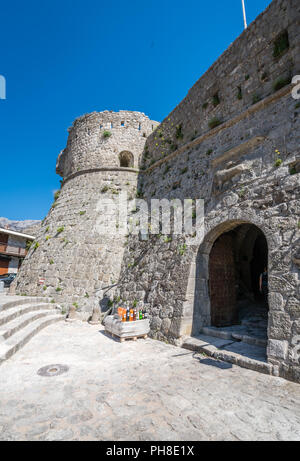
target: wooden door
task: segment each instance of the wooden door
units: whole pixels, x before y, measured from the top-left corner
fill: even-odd
[[[238,312],[236,300],[235,277],[235,267],[232,235],[224,234],[216,241],[211,251],[209,263],[209,284],[211,308],[211,325],[218,327],[227,326],[238,323]]]
[[[0,275],[4,275],[8,273],[9,261],[8,259],[4,259],[0,258]]]

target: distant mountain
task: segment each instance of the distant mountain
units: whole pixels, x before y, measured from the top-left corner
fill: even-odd
[[[5,228],[19,232],[28,233],[34,236],[37,232],[41,224],[41,221],[37,220],[33,220],[15,221],[2,217],[0,217],[0,227]]]

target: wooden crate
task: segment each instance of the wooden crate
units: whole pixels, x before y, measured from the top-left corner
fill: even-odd
[[[136,340],[139,338],[146,338],[150,330],[150,323],[149,319],[145,319],[136,321],[128,322],[122,322],[118,316],[108,316],[105,320],[105,331],[113,337],[118,337],[120,340],[120,342],[124,342],[127,339],[131,339]]]

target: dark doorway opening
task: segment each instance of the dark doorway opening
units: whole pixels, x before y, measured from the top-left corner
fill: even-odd
[[[267,340],[267,331],[268,309],[267,296],[261,293],[259,283],[260,277],[268,263],[268,248],[267,241],[262,231],[253,224],[241,224],[228,232],[224,233],[215,241],[210,253],[209,262],[209,289],[211,308],[211,326],[239,332],[244,336],[250,336],[256,338],[264,344]]]

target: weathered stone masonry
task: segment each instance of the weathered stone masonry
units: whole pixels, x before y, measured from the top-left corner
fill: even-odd
[[[205,236],[200,248],[187,247],[183,252],[184,241],[173,236],[172,240],[166,243],[163,237],[150,236],[149,242],[139,242],[137,237],[131,237],[124,257],[124,267],[132,264],[131,279],[119,291],[121,298],[132,301],[135,296],[151,315],[152,337],[180,344],[185,335],[197,334],[203,326],[211,326],[211,312],[209,291],[209,259],[212,248],[219,236],[233,229],[238,233],[240,225],[253,225],[266,236],[268,247],[269,286],[268,361],[274,365],[281,376],[300,381],[299,345],[300,325],[299,278],[299,218],[300,164],[299,149],[300,107],[292,97],[288,76],[300,74],[299,49],[299,1],[274,1],[274,2],[231,46],[195,85],[180,105],[164,120],[156,131],[148,138],[141,164],[144,173],[140,175],[139,182],[146,198],[188,198],[205,200]],[[288,38],[288,45],[279,56],[274,56],[278,38],[283,32]],[[215,117],[219,123],[210,123]]]
[[[77,119],[69,131],[67,147],[60,153],[57,163],[57,173],[63,177],[61,190],[49,213],[43,222],[38,236],[23,264],[21,276],[16,281],[16,293],[51,297],[61,304],[67,310],[74,303],[84,319],[88,318],[95,302],[96,291],[106,286],[112,285],[118,281],[125,244],[125,237],[116,238],[112,235],[100,235],[95,228],[99,215],[99,200],[117,197],[120,191],[127,191],[129,198],[134,198],[136,193],[139,157],[142,153],[147,137],[158,124],[150,120],[143,114],[135,112],[121,111],[117,113],[107,111],[100,113],[93,113]],[[41,279],[45,280],[43,284],[38,284]]]
[[[189,92],[187,96],[159,126],[141,114],[125,112],[116,114],[109,112],[89,114],[77,120],[71,129],[67,147],[59,156],[57,170],[64,178],[60,196],[44,222],[37,240],[39,247],[33,246],[14,285],[18,293],[45,294],[68,306],[75,301],[87,316],[93,306],[95,290],[118,280],[119,286],[111,293],[124,305],[131,305],[135,300],[150,313],[152,337],[180,345],[185,335],[195,334],[212,323],[211,300],[209,293],[210,261],[213,246],[219,237],[234,231],[235,245],[242,248],[245,240],[253,247],[255,234],[262,233],[267,241],[269,278],[268,362],[274,365],[281,376],[300,382],[299,344],[300,332],[299,272],[300,206],[299,202],[300,180],[299,132],[300,106],[291,96],[291,76],[300,75],[300,5],[298,0],[274,0],[264,13],[234,42]],[[136,236],[129,236],[128,240],[100,236],[93,233],[99,199],[115,195],[121,189],[135,196],[137,184],[141,195],[149,201],[153,198],[205,199],[205,235],[200,247],[186,246],[184,237],[149,236],[149,240],[142,241]],[[247,249],[240,268],[247,277]],[[36,283],[41,276],[45,278],[45,289]],[[103,137],[104,130],[109,130],[113,136]]]

